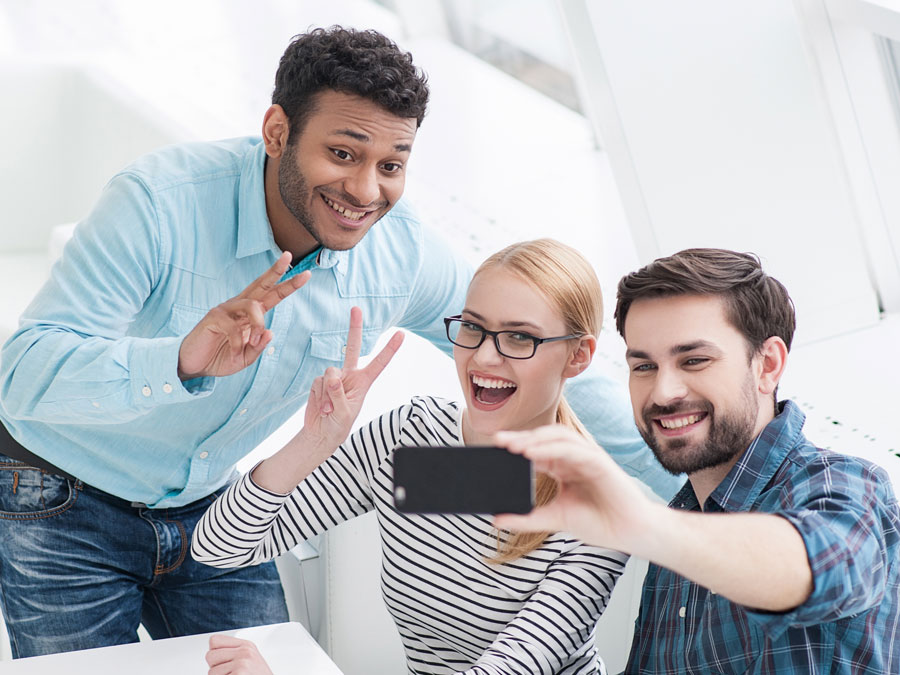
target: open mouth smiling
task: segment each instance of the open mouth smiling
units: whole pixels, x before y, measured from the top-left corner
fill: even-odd
[[[490,378],[472,374],[470,378],[472,384],[473,396],[474,400],[486,406],[497,406],[503,403],[513,395],[517,389],[517,385],[513,382],[502,378]]]
[[[325,203],[344,218],[351,221],[358,222],[365,218],[372,211],[353,211],[338,204],[323,194],[322,198]]]
[[[674,434],[683,433],[688,431],[708,417],[708,412],[702,411],[653,418],[653,423],[664,433]]]

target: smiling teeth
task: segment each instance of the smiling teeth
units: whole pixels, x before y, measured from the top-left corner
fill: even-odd
[[[366,212],[354,212],[339,205],[326,197],[324,197],[324,201],[334,210],[338,212],[342,215],[352,220],[359,220],[366,215]]]
[[[511,388],[516,389],[517,385],[509,381],[503,380],[491,379],[473,375],[472,380],[475,385],[485,388],[494,389]]]
[[[674,419],[659,420],[660,425],[664,428],[669,429],[677,429],[694,423],[700,420],[702,418],[698,413],[685,417]]]

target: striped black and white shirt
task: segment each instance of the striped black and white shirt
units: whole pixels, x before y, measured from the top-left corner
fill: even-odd
[[[461,445],[461,407],[454,402],[422,396],[360,428],[287,497],[256,486],[248,474],[234,484],[210,509],[197,526],[191,547],[194,558],[224,568],[263,562],[291,549],[299,542],[372,509],[376,510],[383,552],[381,582],[385,602],[396,623],[412,673],[464,673],[474,675],[577,673],[605,673],[594,644],[593,631],[627,558],[625,554],[584,544],[563,533],[550,535],[540,547],[521,558],[503,565],[486,562],[496,554],[497,533],[489,518],[475,515],[404,515],[393,509],[393,449],[399,446]]]

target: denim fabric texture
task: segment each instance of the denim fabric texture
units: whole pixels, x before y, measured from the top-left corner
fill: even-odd
[[[190,537],[197,522],[217,494],[182,507],[156,510],[132,504],[77,481],[68,480],[0,455],[0,599],[14,658],[135,642],[140,622],[155,639],[288,621],[282,586],[274,563],[232,570],[217,569],[195,562],[189,554]]]

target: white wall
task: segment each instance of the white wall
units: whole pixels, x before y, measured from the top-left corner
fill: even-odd
[[[576,40],[588,102],[610,156],[642,262],[692,246],[717,246],[759,253],[767,270],[786,284],[796,302],[799,317],[798,342],[806,342],[872,324],[879,318],[876,297],[869,278],[857,221],[828,112],[808,57],[792,3],[781,0],[629,0],[562,0],[580,40]]]

